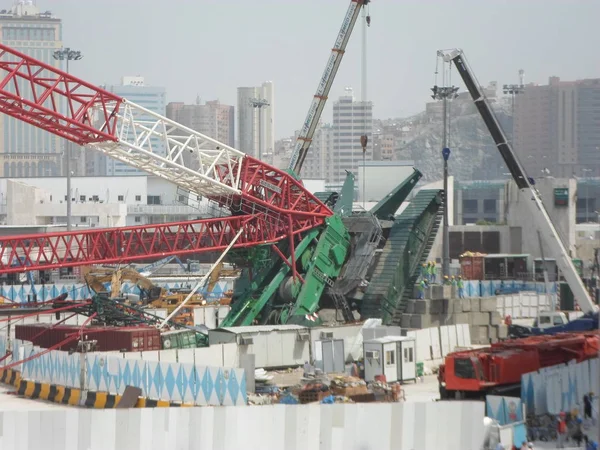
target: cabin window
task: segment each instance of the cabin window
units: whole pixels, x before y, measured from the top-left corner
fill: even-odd
[[[394,352],[392,349],[391,351],[387,351],[385,352],[386,358],[386,365],[391,365],[395,364],[395,357]]]
[[[475,372],[471,359],[465,358],[467,359],[455,359],[454,364],[454,368],[455,376],[459,378],[468,379],[476,379]]]

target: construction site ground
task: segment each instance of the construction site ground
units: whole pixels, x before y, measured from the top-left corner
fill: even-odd
[[[433,401],[439,399],[439,395],[437,375],[426,375],[419,381],[415,382],[409,381],[402,385],[406,401],[409,402]],[[302,383],[303,372],[302,368],[269,372],[269,375],[273,375],[272,384],[282,388],[298,385]]]

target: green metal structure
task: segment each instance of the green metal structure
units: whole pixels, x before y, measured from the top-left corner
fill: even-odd
[[[442,216],[442,190],[421,190],[402,213],[396,217],[371,275],[371,281],[365,293],[362,303],[361,315],[365,318],[381,318],[384,324],[392,324],[399,325],[408,300],[413,297],[414,286],[419,275],[419,269],[431,250]]]
[[[289,323],[312,326],[321,323],[313,314],[327,304],[341,310],[346,321],[354,320],[351,308],[362,304],[361,313],[363,317],[382,317],[385,323],[392,323],[403,308],[405,293],[412,293],[416,270],[429,251],[438,226],[441,198],[440,191],[420,191],[405,211],[396,218],[393,214],[409,196],[422,174],[416,169],[413,174],[401,183],[370,211],[353,213],[354,176],[349,172],[340,193],[320,193],[314,194],[333,209],[334,215],[328,218],[324,225],[308,231],[296,245],[294,256],[298,274],[293,278],[288,243],[280,243],[275,249],[269,245],[232,253],[232,262],[245,263],[249,268],[244,270],[236,285],[232,301],[232,309],[220,326],[245,326],[255,324],[282,324]],[[365,290],[365,280],[371,281]]]

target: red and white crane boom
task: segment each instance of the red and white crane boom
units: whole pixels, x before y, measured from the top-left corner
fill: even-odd
[[[190,228],[182,224],[166,224],[153,227],[156,237],[132,238],[145,232],[139,227],[111,231],[107,230],[63,233],[0,239],[0,272],[35,270],[84,263],[133,260],[137,258],[191,252],[182,250],[188,245],[176,237],[180,232],[197,233],[196,242],[202,235],[213,242],[209,247],[195,245],[197,250],[217,250],[222,247],[215,237],[233,228],[237,231],[243,222],[246,229],[236,244],[246,246],[279,241],[287,236],[293,249],[295,235],[319,225],[332,214],[331,210],[309,192],[291,175],[153,112],[4,45],[0,45],[0,112],[97,151],[129,165],[170,181],[231,211],[235,217],[214,221],[199,221],[191,223],[198,228]],[[187,167],[183,153],[193,153],[198,168]],[[117,242],[128,241],[120,254]],[[109,233],[126,233],[120,239]],[[154,244],[164,238],[160,246]]]

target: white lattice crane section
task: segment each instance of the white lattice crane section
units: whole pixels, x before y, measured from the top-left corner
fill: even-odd
[[[192,192],[207,197],[235,194],[241,194],[239,187],[242,164],[243,153],[138,105],[124,100],[117,116],[117,141],[94,142],[87,145],[110,157],[133,167],[168,180]],[[190,154],[198,169],[186,167],[184,154]],[[96,116],[103,117],[103,113]]]

